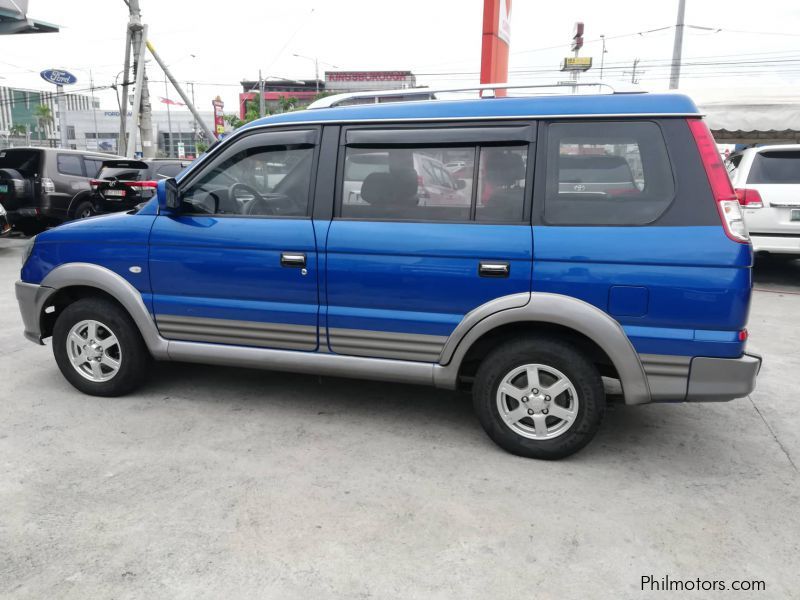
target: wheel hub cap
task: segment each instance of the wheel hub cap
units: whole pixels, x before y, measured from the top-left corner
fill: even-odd
[[[114,377],[120,369],[122,357],[122,349],[116,336],[108,326],[99,321],[93,320],[85,320],[76,324],[70,329],[66,343],[67,356],[73,368],[83,377],[93,382],[102,382],[107,381]]]
[[[564,373],[550,366],[539,364],[526,364],[512,370],[501,379],[497,392],[497,406],[499,414],[505,425],[517,434],[530,439],[541,440],[552,439],[565,433],[573,424],[577,416],[579,404],[578,394],[574,386]]]

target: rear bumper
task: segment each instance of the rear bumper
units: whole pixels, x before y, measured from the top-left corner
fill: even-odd
[[[686,400],[695,402],[714,401],[727,401],[747,396],[755,389],[756,379],[761,367],[762,360],[761,356],[753,354],[745,354],[741,357],[736,359],[728,359],[701,357],[692,358],[689,376]]]
[[[762,360],[760,356],[752,354],[745,354],[738,358],[722,358],[661,355],[641,355],[642,363],[647,377],[652,402],[680,402],[684,401],[697,402],[727,401],[749,395],[754,389]]]
[[[800,234],[796,235],[790,234],[779,235],[761,234],[750,234],[754,252],[765,252],[779,254],[795,254],[800,255]]]

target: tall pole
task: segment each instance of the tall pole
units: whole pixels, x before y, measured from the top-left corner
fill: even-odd
[[[179,82],[175,78],[168,67],[157,52],[150,41],[146,41],[145,45],[155,60],[162,69],[164,73],[169,80],[173,87],[190,110],[196,122],[200,127],[208,138],[210,140],[214,139],[214,135],[209,127],[202,119],[196,109],[193,102],[187,96]]]
[[[91,97],[92,107],[94,126],[95,150],[99,150],[98,130],[94,91],[93,78],[92,72],[90,68],[89,72],[90,76],[90,83]]]
[[[136,152],[137,120],[141,126],[137,129],[143,130],[141,123],[141,114],[140,110],[142,103],[142,97],[144,85],[144,69],[142,68],[144,64],[144,53],[145,47],[140,38],[137,46],[136,39],[142,34],[142,30],[134,32],[134,49],[137,50],[134,62],[134,68],[136,73],[134,99],[134,104],[132,108],[131,117],[130,136],[126,156],[129,158],[134,158]],[[144,150],[144,140],[142,140],[143,156],[146,157]],[[146,26],[144,28],[146,32]]]
[[[60,147],[65,149],[68,147],[67,138],[67,120],[66,115],[67,111],[63,85],[57,85],[57,104],[59,111]]]
[[[127,119],[127,110],[129,99],[128,82],[130,70],[131,42],[131,35],[130,24],[126,29],[126,42],[124,64],[122,90],[122,99],[120,103],[120,120],[119,135],[117,151],[120,155],[126,155],[127,149],[126,129]]]
[[[195,148],[194,153],[195,157],[197,154],[196,150],[197,144],[197,122],[193,119],[193,135],[192,140]],[[195,101],[194,82],[189,82],[188,84],[191,88],[191,95],[192,105],[195,106]]]
[[[316,93],[318,96],[320,91],[319,82],[319,69],[318,58],[316,57],[314,58],[315,70],[315,83]]]
[[[172,158],[173,137],[172,128],[171,115],[169,94],[168,89],[168,83],[166,78],[164,82],[165,90],[165,96],[167,109],[168,119],[168,144],[169,145],[165,144],[167,151],[167,157]]]
[[[263,118],[265,115],[264,87],[264,82],[260,68],[259,70],[259,83],[258,87],[259,91],[259,116]]]
[[[606,52],[606,44],[605,35],[601,33],[600,37],[602,41],[601,61],[600,68],[600,72],[599,79],[601,80],[603,79],[604,61],[604,56]]]
[[[634,60],[632,69],[631,82],[632,84],[636,84],[639,82],[636,80],[637,68],[639,62],[639,58],[635,59]]]
[[[684,28],[685,6],[685,0],[679,0],[679,4],[678,13],[675,31],[672,62],[669,89],[677,89],[679,86],[680,73],[681,67],[682,49]]]

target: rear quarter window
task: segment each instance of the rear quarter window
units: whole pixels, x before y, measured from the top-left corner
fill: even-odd
[[[766,151],[756,154],[754,161],[747,178],[747,183],[756,184],[800,184],[800,151],[790,150],[782,151]]]
[[[82,162],[80,155],[64,154],[57,154],[57,169],[59,173],[67,175],[84,176]]]
[[[545,221],[551,224],[592,225],[643,225],[654,222],[668,209],[675,197],[675,184],[665,141],[659,125],[648,121],[614,122],[553,123],[548,127],[546,168]]]

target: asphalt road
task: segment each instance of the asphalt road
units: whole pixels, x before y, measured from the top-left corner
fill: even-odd
[[[688,580],[763,580],[767,591],[755,593],[694,592],[685,598],[800,598],[800,429],[796,378],[800,367],[800,263],[759,262],[750,326],[750,348],[766,360],[753,397],[722,404],[618,406],[609,411],[596,441],[575,457],[552,463],[521,459],[502,452],[482,433],[465,396],[426,388],[180,364],[158,364],[149,383],[134,395],[114,400],[78,394],[59,374],[49,349],[25,341],[13,291],[23,241],[0,239],[0,581],[0,598],[99,598],[533,598],[537,599],[675,597],[671,594],[639,591],[642,576]]]

